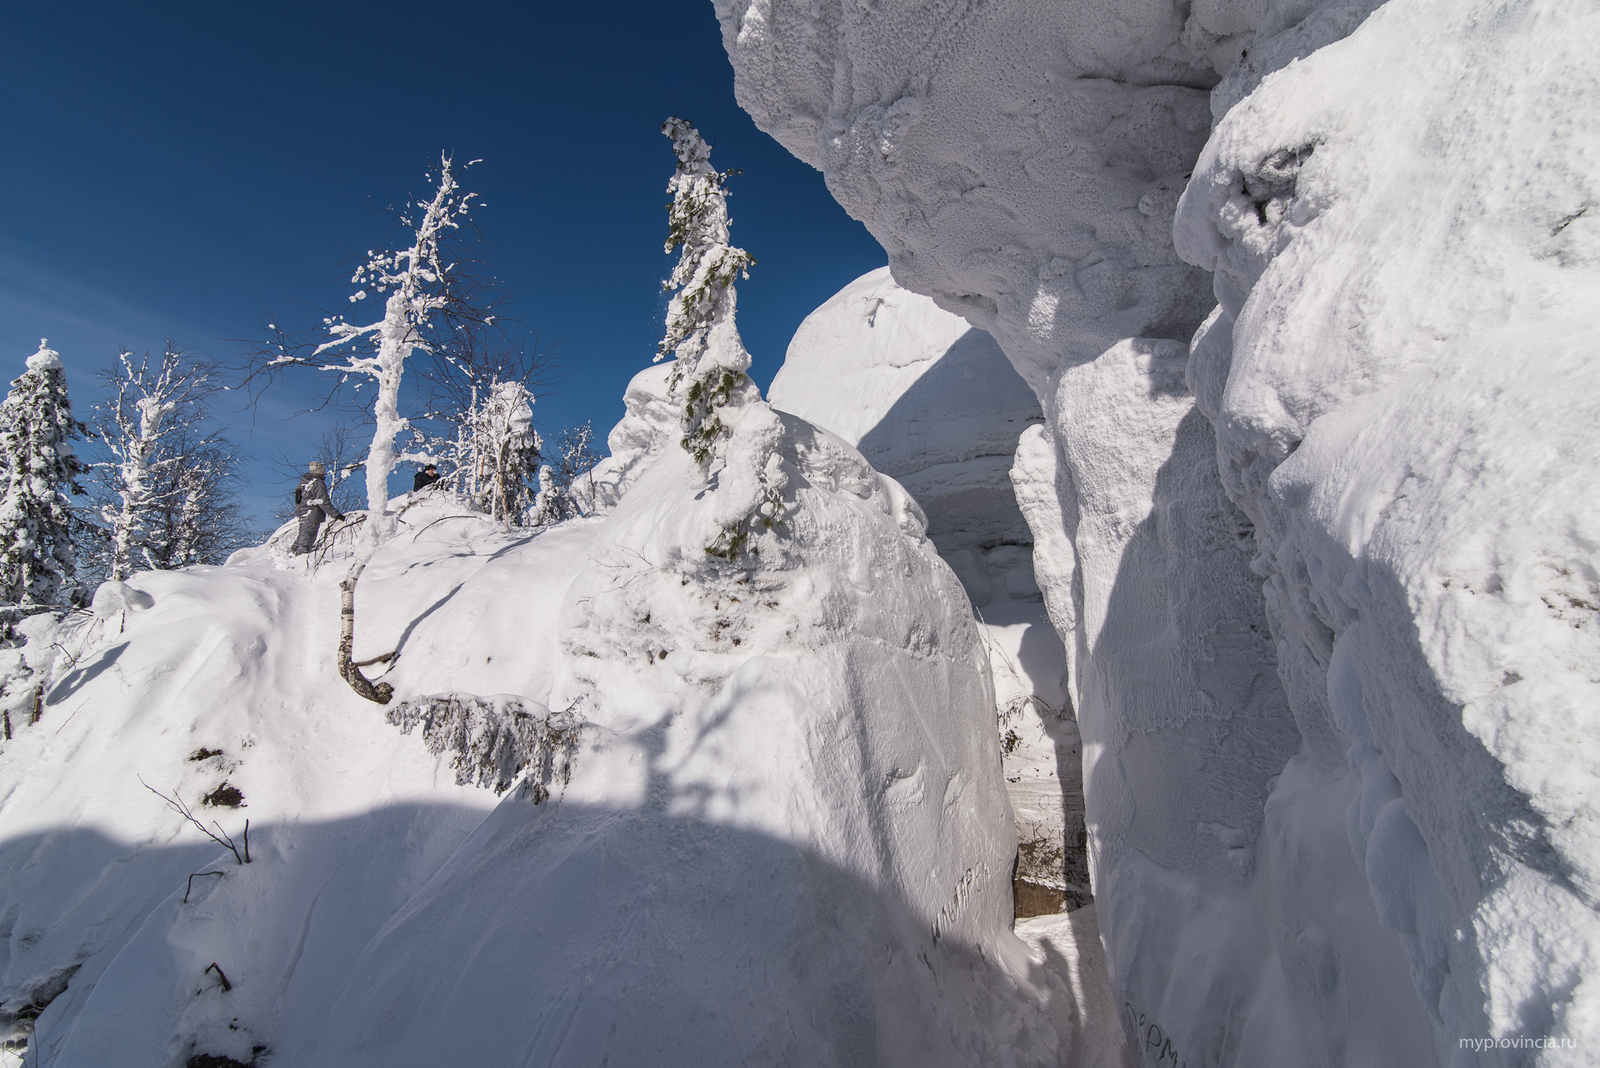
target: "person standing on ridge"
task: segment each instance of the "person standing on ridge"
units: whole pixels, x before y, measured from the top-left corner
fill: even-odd
[[[292,550],[293,554],[305,554],[314,546],[324,515],[335,520],[342,520],[345,516],[332,506],[325,478],[325,466],[321,463],[313,460],[309,465],[294,493],[295,511],[299,524],[298,534]]]
[[[421,490],[439,481],[437,466],[433,464],[428,464],[414,475],[413,492]]]

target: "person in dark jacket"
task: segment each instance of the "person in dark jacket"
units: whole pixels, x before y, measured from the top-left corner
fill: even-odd
[[[417,472],[414,478],[413,492],[419,491],[438,481],[440,477],[436,465],[430,463]]]
[[[294,493],[295,512],[299,522],[298,534],[292,550],[293,554],[302,554],[310,551],[315,544],[321,523],[325,515],[335,520],[341,520],[345,517],[332,505],[325,479],[325,469],[323,463],[312,461]]]

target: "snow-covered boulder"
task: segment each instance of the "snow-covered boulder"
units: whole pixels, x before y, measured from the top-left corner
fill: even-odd
[[[895,283],[886,267],[855,280],[805,318],[769,391],[773,405],[834,431],[858,448],[875,469],[894,477],[914,496],[928,517],[927,535],[961,580],[978,613],[993,670],[1005,776],[1016,816],[1021,858],[1017,872],[1018,908],[1023,914],[1080,905],[1089,899],[1078,735],[1066,689],[1067,663],[1061,641],[1050,629],[1032,573],[1033,541],[1008,475],[1021,433],[1042,420],[1039,402],[989,335]]]

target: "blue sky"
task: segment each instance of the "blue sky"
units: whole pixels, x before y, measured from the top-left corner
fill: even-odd
[[[91,4],[12,5],[0,48],[0,196],[11,209],[0,215],[0,373],[13,378],[42,335],[63,355],[80,417],[97,394],[93,376],[122,345],[155,351],[167,337],[192,350],[231,360],[240,347],[225,339],[257,336],[268,308],[278,323],[309,326],[345,303],[352,256],[386,239],[391,221],[376,209],[425,191],[424,171],[443,149],[461,160],[482,158],[463,184],[483,195],[476,219],[492,246],[495,273],[517,297],[511,312],[566,358],[565,376],[535,408],[542,432],[591,419],[602,436],[621,415],[625,383],[652,356],[664,309],[666,183],[674,160],[658,125],[672,113],[688,117],[714,142],[713,163],[744,171],[731,182],[734,238],[760,261],[740,288],[740,325],[763,387],[775,373],[792,332],[808,312],[850,280],[887,261],[879,245],[828,197],[820,175],[761,134],[733,100],[732,74],[709,1],[594,5],[481,3]],[[320,384],[309,370],[250,412],[226,411],[248,462],[251,507],[264,516],[286,488],[266,461],[303,451],[337,415],[288,418]]]

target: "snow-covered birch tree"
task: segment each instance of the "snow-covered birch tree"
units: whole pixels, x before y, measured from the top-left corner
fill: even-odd
[[[672,141],[678,164],[667,189],[672,195],[666,252],[681,248],[679,261],[664,287],[672,292],[656,361],[673,354],[677,361],[668,379],[673,398],[681,404],[682,445],[707,477],[720,462],[723,474],[718,489],[718,517],[722,528],[706,552],[733,560],[743,551],[756,529],[770,529],[781,519],[784,477],[776,451],[781,425],[747,373],[751,360],[737,332],[735,277],[747,277],[754,258],[744,250],[731,245],[726,183],[729,173],[717,171],[709,162],[710,147],[690,123],[674,116],[660,128]]]
[[[61,358],[42,338],[39,350],[27,359],[27,370],[11,383],[10,391],[0,410],[0,458],[4,458],[5,496],[0,502],[0,601],[26,609],[59,606],[75,593],[76,558],[72,536],[72,505],[67,493],[82,494],[77,478],[87,470],[68,439],[86,436],[86,427],[73,417]]]
[[[466,220],[477,194],[461,191],[450,157],[442,154],[431,197],[411,203],[396,213],[405,236],[399,249],[372,251],[352,275],[352,306],[374,295],[383,299],[383,315],[361,324],[338,315],[324,319],[328,338],[307,352],[289,346],[276,326],[277,346],[259,354],[251,375],[270,375],[289,366],[309,366],[337,377],[339,384],[352,380],[375,387],[372,405],[373,435],[365,464],[367,511],[350,568],[341,584],[341,633],[338,658],[340,674],[363,697],[386,704],[393,692],[387,684],[369,682],[352,660],[355,588],[362,572],[380,545],[393,534],[397,517],[388,512],[389,477],[400,461],[434,461],[433,454],[403,452],[396,443],[413,428],[400,411],[401,386],[407,361],[418,351],[438,353],[441,336],[469,333],[471,326],[489,324],[493,317],[472,302],[475,279],[451,253],[452,238]]]
[[[340,315],[325,320],[331,338],[317,347],[309,359],[285,356],[285,362],[313,363],[333,375],[370,377],[375,388],[373,404],[374,432],[365,467],[368,511],[363,538],[369,552],[393,533],[393,518],[387,514],[388,479],[398,463],[411,457],[395,446],[411,426],[399,409],[400,389],[406,361],[416,349],[430,347],[430,331],[436,321],[462,305],[455,290],[458,265],[449,258],[445,245],[452,231],[458,230],[477,194],[461,192],[449,156],[442,156],[432,198],[412,204],[400,217],[410,243],[401,249],[371,252],[350,280],[359,288],[349,299],[353,305],[374,294],[384,298],[383,316],[364,324],[353,324]]]
[[[206,506],[213,504],[215,495],[204,492],[216,461],[214,443],[192,432],[203,414],[203,398],[217,387],[212,365],[187,356],[169,343],[157,362],[120,350],[117,365],[106,376],[112,396],[97,408],[99,437],[112,458],[105,481],[115,500],[100,510],[110,534],[109,578],[121,581],[139,567],[152,568],[173,557],[172,547],[157,545],[150,537],[152,524],[160,517],[172,528],[165,533],[183,543],[195,543]],[[177,550],[177,557],[188,557],[188,547]]]

